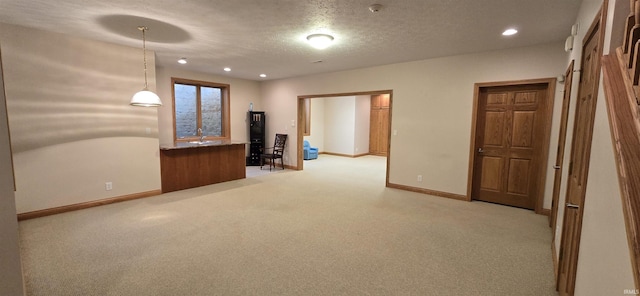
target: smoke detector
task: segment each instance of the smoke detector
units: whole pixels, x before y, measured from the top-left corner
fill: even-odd
[[[373,5],[369,6],[369,10],[373,13],[377,13],[378,12],[382,9],[382,5],[378,4],[371,4]]]

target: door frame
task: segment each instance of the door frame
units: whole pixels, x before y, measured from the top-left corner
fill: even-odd
[[[376,91],[365,91],[361,92],[339,93],[323,94],[313,95],[299,95],[297,101],[297,120],[299,123],[304,120],[305,104],[305,99],[319,98],[338,97],[349,96],[370,95],[389,94],[389,115],[388,134],[386,168],[386,176],[385,187],[389,185],[390,158],[391,154],[391,130],[393,103],[393,90],[378,90]],[[302,124],[298,124],[297,127],[297,164],[295,168],[297,170],[303,170],[304,168],[303,152],[304,128]]]
[[[567,132],[573,79],[575,60],[572,59],[565,73],[565,80],[563,93],[562,112],[561,110],[560,126],[558,138],[558,143],[554,168],[554,182],[552,194],[552,199],[551,212],[549,216],[549,224],[552,229],[552,241],[555,241],[555,235],[556,233],[555,228],[557,223],[558,201],[559,203],[560,190],[562,182],[562,169],[564,161],[566,142],[566,136]]]
[[[595,116],[597,111],[597,103],[601,80],[602,64],[602,60],[604,49],[604,39],[606,32],[606,24],[608,5],[608,0],[604,0],[594,18],[582,41],[580,63],[580,70],[579,83],[575,105],[574,120],[572,130],[571,152],[569,158],[571,169],[574,158],[574,146],[576,143],[576,129],[577,121],[580,110],[578,104],[584,91],[582,82],[585,72],[591,69],[584,69],[584,49],[592,36],[597,39],[598,55],[594,57],[596,64],[593,75],[595,83],[593,86],[593,111],[589,118],[588,134],[584,140],[586,144],[584,164],[585,171],[582,182],[584,187],[578,197],[580,201],[577,220],[574,226],[577,231],[575,237],[570,237],[568,242],[567,238],[570,234],[565,234],[567,219],[567,210],[570,195],[572,174],[568,169],[566,183],[567,185],[563,207],[563,216],[560,249],[558,253],[558,270],[556,278],[556,289],[560,295],[573,295],[575,291],[577,269],[579,258],[584,210],[589,173]],[[568,291],[560,290],[564,263],[565,259],[568,261],[567,278],[566,284],[570,287]],[[573,245],[575,246],[575,252],[570,252],[567,256],[563,256],[564,250]]]
[[[507,81],[476,83],[474,85],[474,94],[472,114],[472,121],[470,142],[468,175],[467,186],[467,201],[473,201],[472,192],[474,176],[474,170],[477,152],[476,133],[478,117],[478,103],[481,89],[486,88],[505,86],[514,86],[536,84],[546,84],[547,88],[547,98],[546,107],[542,111],[544,124],[543,129],[544,133],[541,154],[539,159],[543,160],[540,168],[537,191],[535,195],[536,201],[534,211],[538,214],[547,214],[543,207],[545,182],[546,180],[551,127],[555,97],[556,77],[552,78],[547,78]]]

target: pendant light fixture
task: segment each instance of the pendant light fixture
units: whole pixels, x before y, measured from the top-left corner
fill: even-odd
[[[139,26],[138,30],[142,31],[143,47],[144,74],[145,84],[143,89],[135,94],[130,101],[130,105],[136,106],[151,107],[158,107],[163,105],[159,97],[154,93],[148,89],[147,74],[146,49],[146,43],[145,32],[149,29],[145,26]]]

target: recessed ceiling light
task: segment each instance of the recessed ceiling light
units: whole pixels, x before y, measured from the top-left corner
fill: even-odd
[[[267,77],[267,75],[265,74],[260,74],[259,76],[263,78]]]
[[[318,49],[324,49],[331,45],[331,44],[334,39],[334,37],[330,35],[326,34],[311,34],[306,38],[312,46]]]
[[[180,58],[178,61],[178,63],[183,64],[187,64],[187,59],[185,58]]]
[[[227,67],[226,66],[223,70],[227,72],[231,71],[231,68]]]
[[[518,30],[511,28],[506,30],[501,34],[504,36],[510,36],[515,34],[518,33]]]

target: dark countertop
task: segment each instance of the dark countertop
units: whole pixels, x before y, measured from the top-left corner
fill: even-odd
[[[182,142],[178,142],[168,145],[160,145],[160,150],[167,150],[184,149],[204,147],[218,146],[241,145],[247,144],[247,142],[240,141],[226,140],[211,140],[209,141],[205,141],[201,143]]]

